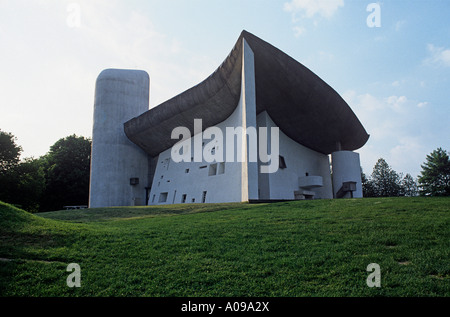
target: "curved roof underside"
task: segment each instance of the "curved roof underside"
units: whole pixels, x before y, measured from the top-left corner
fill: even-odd
[[[193,135],[194,119],[203,119],[203,129],[216,125],[229,117],[237,107],[240,97],[241,86],[242,42],[244,38],[253,50],[255,61],[256,95],[257,114],[266,111],[281,131],[298,143],[323,154],[329,154],[339,149],[336,144],[340,143],[340,149],[352,151],[362,147],[367,141],[369,136],[356,116],[340,95],[316,75],[304,66],[270,44],[243,30],[233,49],[221,66],[203,82],[133,119],[124,124],[126,136],[153,157],[171,147],[180,140],[171,140],[172,129],[181,126],[188,127]]]

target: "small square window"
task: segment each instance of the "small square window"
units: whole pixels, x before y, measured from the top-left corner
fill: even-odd
[[[159,201],[159,203],[163,203],[167,202],[168,194],[166,191],[165,193],[161,193],[159,199],[158,203]]]
[[[215,163],[216,164],[211,164],[209,167],[209,171],[208,176],[215,176],[217,173],[217,164]]]

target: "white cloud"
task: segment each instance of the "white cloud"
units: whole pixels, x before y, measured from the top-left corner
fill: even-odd
[[[381,110],[385,108],[385,103],[381,100],[370,94],[367,93],[362,95],[358,96],[358,105],[363,109],[368,112],[380,111]]]
[[[361,162],[363,169],[366,174],[370,174],[377,160],[382,157],[398,172],[409,173],[415,177],[420,170],[420,165],[427,153],[428,144],[432,141],[433,135],[433,126],[429,125],[426,119],[427,112],[422,109],[429,104],[426,102],[421,102],[409,99],[407,96],[395,96],[381,97],[370,94],[371,93],[360,94],[353,90],[348,90],[341,95],[350,106],[355,113],[370,136],[368,143],[358,151],[361,156]],[[416,124],[422,122],[420,126]]]
[[[417,137],[403,137],[398,140],[398,145],[391,149],[389,154],[389,158],[391,166],[399,173],[403,173],[403,177],[409,172],[414,178],[418,175],[421,169],[420,166],[424,159],[426,151],[425,147],[421,144],[422,140]]]
[[[353,104],[357,95],[356,91],[352,90],[348,90],[341,94],[342,98],[350,105]]]
[[[302,13],[306,18],[311,18],[317,15],[327,18],[332,17],[339,8],[344,6],[344,0],[293,0],[284,4],[284,10],[288,12],[297,13]]]
[[[400,113],[405,111],[406,110],[405,106],[408,100],[407,99],[405,96],[401,96],[399,97],[395,96],[391,96],[387,98],[386,97],[386,101],[389,106],[395,111]]]
[[[446,49],[441,47],[437,47],[432,44],[428,44],[427,47],[428,53],[429,51],[429,56],[425,61],[426,64],[434,64],[439,66],[443,66],[450,67],[450,49]]]
[[[421,102],[417,104],[417,107],[421,108],[425,107],[429,105],[429,102]]]
[[[313,26],[317,27],[318,23],[317,18],[325,18],[329,19],[336,13],[339,8],[344,6],[344,0],[292,0],[289,2],[284,3],[284,10],[291,13],[292,17],[292,23],[297,24],[304,19],[313,19]],[[297,25],[293,28],[294,36],[298,38],[306,32],[306,27]]]
[[[323,51],[319,51],[318,53],[318,57],[321,62],[332,62],[335,58],[333,54],[328,52]]]
[[[401,30],[406,24],[406,21],[404,20],[400,20],[402,21],[398,21],[395,25],[395,29],[397,32]]]
[[[295,37],[299,37],[305,33],[306,31],[306,29],[304,27],[296,26],[294,27],[293,28],[293,29]]]

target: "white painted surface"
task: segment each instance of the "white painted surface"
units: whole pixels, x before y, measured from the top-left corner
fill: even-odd
[[[201,145],[202,154],[206,147],[212,147],[210,143],[216,141],[216,137],[201,140],[202,135],[198,134],[188,140],[184,141],[190,149],[192,162],[174,162],[171,157],[171,149],[166,150],[159,155],[158,161],[149,198],[149,205],[164,204],[183,203],[183,196],[185,194],[184,202],[189,203],[202,203],[203,194],[206,190],[206,203],[235,202],[243,202],[242,187],[243,162],[237,162],[237,140],[235,140],[233,149],[235,156],[235,162],[207,162],[203,160],[200,162],[194,162],[194,151],[196,143]],[[222,131],[224,138],[224,143],[219,142],[215,145],[216,151],[222,150],[225,158],[227,153],[226,148],[220,149],[226,142],[226,127],[234,127],[242,122],[242,103],[240,102],[237,108],[229,118],[216,126]],[[159,198],[167,193],[167,199],[161,199]]]
[[[279,169],[276,173],[268,174],[260,174],[260,199],[295,199],[294,191],[299,191],[299,177],[306,176],[306,173],[311,176],[321,176],[323,181],[323,187],[315,188],[313,190],[315,194],[314,198],[330,199],[333,198],[329,159],[328,155],[321,154],[297,143],[287,136],[280,130],[279,137],[279,154],[284,157],[286,164],[286,169]],[[269,128],[277,126],[266,112],[262,112],[257,118],[259,126],[264,126]]]
[[[301,176],[303,177],[299,177],[299,187],[302,188],[308,189],[309,188],[316,188],[323,187],[323,177],[321,176]]]
[[[333,186],[333,190],[334,198],[344,182],[352,181],[356,183],[356,191],[352,193],[354,198],[363,198],[362,188],[360,160],[359,154],[351,151],[338,151],[332,153]],[[349,198],[352,196],[348,192],[344,198]]]
[[[213,176],[210,176],[211,166],[217,163],[200,162],[187,162],[176,163],[171,160],[171,149],[160,154],[150,197],[149,204],[162,204],[202,202],[203,193],[207,192],[205,202],[209,203],[249,201],[242,193],[245,191],[245,182],[241,182],[245,163],[233,162],[218,163]],[[315,199],[324,198],[331,199],[333,196],[328,156],[316,152],[297,143],[280,132],[280,155],[284,156],[287,167],[272,174],[259,174],[258,179],[253,181],[258,185],[259,199],[295,199],[294,193],[300,190],[299,178],[308,174],[315,180],[320,179],[320,187],[308,188],[308,194],[313,193]],[[226,120],[216,126],[222,131],[226,140],[226,127],[233,127],[242,122],[242,100],[232,115]],[[267,114],[265,111],[258,116],[258,125],[265,123],[268,128],[276,126]],[[194,139],[200,137],[200,134],[186,141],[194,149]],[[235,142],[234,153],[237,161],[237,142]],[[219,172],[222,163],[226,170],[223,174]],[[211,140],[203,140],[206,148]],[[224,148],[224,158],[228,150]],[[248,183],[253,182],[249,178]],[[183,200],[183,195],[187,196]],[[318,184],[317,180],[314,184]]]
[[[94,121],[92,143],[91,175],[90,184],[90,208],[101,207],[138,205],[145,205],[145,188],[147,184],[148,164],[147,154],[127,138],[124,132],[123,123],[148,110],[149,104],[149,77],[146,72],[134,70],[121,70],[109,69],[103,71],[97,79],[96,86],[94,109]],[[130,178],[139,178],[139,185],[130,186]]]
[[[256,130],[257,126],[256,115],[256,94],[255,77],[254,56],[253,52],[244,38],[243,43],[243,54],[242,87],[241,96],[243,107],[243,122],[246,129],[252,128]],[[258,199],[258,163],[256,159],[252,162],[249,157],[251,149],[250,144],[247,143],[247,137],[244,138],[246,153],[247,164],[243,167],[246,175],[243,175],[244,183],[246,179],[247,184],[243,185],[244,196],[242,201],[246,201],[254,199]]]

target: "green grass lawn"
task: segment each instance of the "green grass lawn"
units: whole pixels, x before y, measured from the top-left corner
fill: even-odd
[[[107,208],[72,211],[62,211],[33,215],[0,202],[0,296],[152,296],[200,297],[209,296],[232,297],[371,296],[450,296],[450,198],[423,198],[422,197],[302,201],[266,204],[190,204],[160,207]],[[81,268],[81,288],[69,288],[65,282],[69,274],[66,270],[69,263],[78,263]],[[370,263],[378,263],[381,269],[381,288],[369,288],[365,281],[370,274],[366,269]]]

